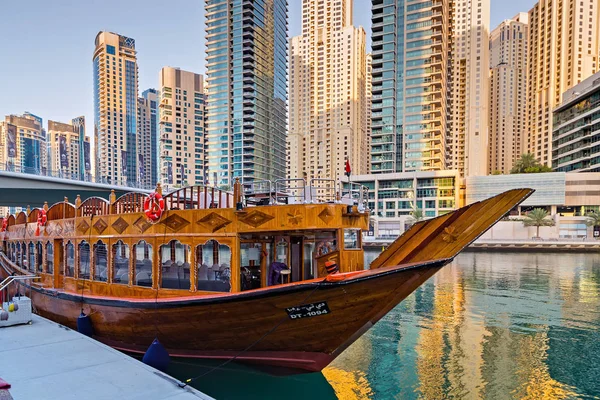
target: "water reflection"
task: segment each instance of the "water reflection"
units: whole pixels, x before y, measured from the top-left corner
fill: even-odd
[[[600,395],[600,284],[600,255],[465,253],[422,286],[337,359],[324,373],[338,395],[343,393],[338,380],[328,378],[328,369],[344,370],[364,385],[353,392],[365,395],[345,398],[387,398],[410,399],[474,398],[559,399],[585,396],[595,398]]]
[[[600,255],[491,253],[465,253],[423,285],[342,354],[321,374],[308,374],[289,377],[275,377],[244,366],[229,364],[227,370],[215,372],[197,384],[200,389],[217,398],[265,399],[269,398],[356,399],[430,399],[458,398],[521,399],[561,399],[577,397],[600,398],[600,318]],[[177,377],[184,379],[197,373],[182,365]]]

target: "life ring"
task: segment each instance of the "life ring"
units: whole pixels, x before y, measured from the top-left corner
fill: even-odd
[[[44,209],[40,209],[39,211],[38,209],[38,217],[37,222],[38,226],[45,226],[45,225],[47,221],[47,214],[45,210]]]
[[[0,230],[0,232],[5,232],[7,230],[8,224],[8,217],[4,217],[6,218],[3,218],[2,226]]]
[[[46,211],[43,209],[39,209],[38,212],[37,227],[35,232],[35,236],[39,236],[40,234],[40,227],[45,226],[47,219]]]
[[[150,221],[155,222],[159,221],[163,213],[165,206],[164,200],[162,196],[158,193],[154,192],[147,197],[144,202],[144,211],[146,216]]]

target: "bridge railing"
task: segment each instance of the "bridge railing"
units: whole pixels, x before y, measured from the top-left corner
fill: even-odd
[[[0,171],[12,172],[16,173],[50,177],[55,178],[84,182],[97,183],[149,190],[153,189],[155,185],[145,185],[140,182],[122,181],[113,181],[108,177],[99,177],[95,176],[90,173],[85,173],[83,180],[78,173],[71,173],[61,170],[58,171],[45,168],[29,167],[28,166],[16,165],[9,162],[5,163],[0,163]]]

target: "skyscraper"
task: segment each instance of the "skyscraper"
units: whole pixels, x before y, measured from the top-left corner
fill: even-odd
[[[529,12],[530,48],[528,66],[528,141],[528,152],[533,154],[544,165],[551,166],[552,156],[552,110],[561,103],[564,92],[600,70],[600,3],[596,0],[540,0]]]
[[[159,169],[158,158],[158,129],[159,131],[158,109],[159,95],[157,89],[147,89],[142,94],[142,99],[144,99],[144,106],[149,116],[149,122],[147,122],[150,132],[145,137],[149,137],[150,145],[150,166],[146,168],[146,173],[149,177],[151,186],[155,186],[158,182],[158,173]]]
[[[207,179],[206,160],[206,132],[204,80],[202,75],[170,67],[163,67],[160,73],[160,172],[160,182],[166,187],[179,187],[189,185],[203,185]]]
[[[504,21],[491,32],[490,39],[490,91],[489,132],[490,136],[489,145],[488,168],[489,172],[499,171],[505,174],[509,173],[515,161],[525,152],[527,131],[527,93],[528,13],[519,13],[514,18]]]
[[[85,135],[85,118],[82,116],[73,119],[70,124],[48,120],[49,159],[50,167],[53,176],[60,176],[70,179],[85,180],[90,177],[91,169],[90,138]]]
[[[371,159],[370,155],[371,143],[371,115],[372,93],[372,54],[368,53],[366,56],[366,84],[365,88],[366,92],[367,111],[367,149],[366,154],[367,160],[367,173],[370,173],[371,169]]]
[[[150,188],[153,186],[151,172],[153,167],[152,160],[152,121],[153,115],[151,111],[151,102],[142,96],[137,99],[137,176],[137,183],[139,187]]]
[[[207,80],[208,103],[207,108],[209,149],[208,162],[212,183],[228,186],[233,185],[233,178],[242,177],[247,180],[260,179],[279,179],[285,177],[286,168],[287,36],[287,1],[277,0],[206,0]]]
[[[15,115],[10,115],[6,116],[4,121],[0,121],[0,161],[1,169],[19,172],[42,174],[46,168],[42,161],[46,159],[46,138],[41,119],[31,114],[27,113],[21,116]]]
[[[95,40],[95,48],[93,56],[94,84],[94,104],[95,112],[94,139],[96,155],[96,177],[110,183],[125,185],[134,185],[138,180],[138,170],[137,166],[138,154],[137,120],[138,92],[138,72],[137,59],[134,39],[108,32],[99,32]]]
[[[489,102],[489,38],[490,0],[457,0],[452,3],[452,18],[451,22],[452,48],[449,61],[451,66],[449,79],[451,102],[448,119],[448,168],[458,170],[461,176],[471,176],[486,175],[488,171],[488,146],[489,136],[488,132]]]
[[[367,172],[367,131],[366,66],[366,34],[362,27],[356,28],[352,26],[352,0],[304,0],[302,6],[302,35],[290,39],[290,113],[288,143],[289,156],[288,173],[290,178],[305,178],[338,179],[344,175],[345,161],[349,160],[354,174],[363,174]]]
[[[372,103],[371,126],[371,173],[403,172],[421,170],[440,170],[446,168],[446,130],[448,70],[448,54],[450,50],[450,9],[447,0],[420,0],[409,2],[402,0],[387,1],[373,0],[372,5]]]

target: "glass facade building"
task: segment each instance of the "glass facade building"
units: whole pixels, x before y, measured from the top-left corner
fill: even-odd
[[[554,110],[552,141],[552,166],[554,170],[564,172],[575,171],[600,172],[600,73],[597,73],[569,90],[563,95],[564,103]]]
[[[3,121],[0,121],[0,163],[3,169],[11,171],[39,174],[45,174],[47,167],[46,161],[47,153],[47,147],[46,134],[42,124],[42,119],[32,114],[26,112],[22,115],[7,115]]]
[[[449,21],[448,2],[444,0],[423,0],[417,1],[395,0],[372,0],[372,102],[371,125],[371,173],[404,172],[422,170],[439,170],[445,168],[447,54],[449,50]]]
[[[207,79],[208,159],[211,183],[221,186],[232,186],[234,178],[242,178],[247,181],[257,179],[283,179],[286,173],[287,65],[287,2],[275,0],[206,0]]]
[[[135,40],[124,36],[109,32],[100,32],[96,37],[93,59],[94,81],[94,134],[96,157],[96,175],[99,180],[121,185],[136,185],[138,180],[138,134],[137,130],[138,84],[138,77],[137,54],[135,48]]]
[[[369,191],[368,207],[371,211],[369,235],[378,238],[394,238],[405,231],[408,226],[415,222],[410,214],[416,210],[420,210],[424,219],[436,217],[452,211],[460,206],[459,185],[460,181],[458,171],[452,170],[443,171],[427,171],[404,173],[395,173],[360,175],[353,176],[353,181],[368,187]]]

